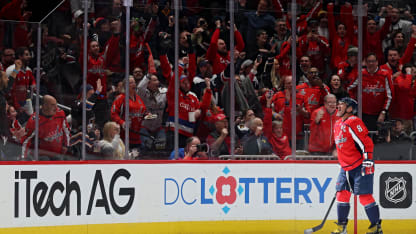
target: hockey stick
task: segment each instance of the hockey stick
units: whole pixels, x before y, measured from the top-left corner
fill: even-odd
[[[310,234],[319,230],[323,227],[329,214],[332,207],[336,199],[336,194],[333,198],[329,207],[322,222],[319,225],[309,229],[304,230],[304,234]]]

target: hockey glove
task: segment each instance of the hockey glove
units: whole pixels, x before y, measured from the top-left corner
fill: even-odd
[[[362,167],[361,172],[362,176],[368,175],[370,174],[374,174],[374,161],[369,159],[365,159],[362,164]]]

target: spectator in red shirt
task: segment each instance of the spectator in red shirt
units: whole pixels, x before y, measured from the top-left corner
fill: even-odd
[[[273,95],[266,94],[266,98],[267,104],[263,111],[264,113],[264,134],[272,146],[273,152],[277,155],[282,159],[285,159],[286,156],[291,155],[292,151],[290,147],[289,140],[286,134],[283,133],[283,121],[272,121],[272,111],[271,106]]]
[[[62,160],[65,153],[66,153],[69,146],[70,138],[70,131],[64,111],[57,107],[57,103],[55,98],[49,95],[45,95],[43,98],[43,102],[41,110],[39,114],[39,135],[38,133],[39,141],[39,160]],[[26,133],[22,138],[23,152],[22,159],[31,159],[29,151],[33,146],[33,141],[35,138],[35,112],[29,119],[26,125]]]
[[[378,67],[378,61],[375,53],[371,53],[367,55],[365,62],[367,67],[363,69],[362,74],[362,88],[363,86],[362,100],[363,120],[369,130],[373,131],[377,130],[377,122],[384,122],[392,101],[393,93],[393,87],[392,83],[391,78],[388,71],[383,70]],[[350,90],[357,87],[358,83],[358,79],[347,89]]]
[[[101,49],[98,41],[90,41],[87,59],[87,83],[93,86],[95,91],[97,88],[97,80],[101,78],[101,83],[103,87],[102,91],[98,97],[95,106],[97,110],[96,123],[101,129],[108,120],[110,118],[108,109],[108,104],[106,100],[107,96],[107,71],[106,71],[109,60],[113,61],[116,57],[120,58],[120,53],[119,44],[121,29],[121,23],[119,19],[115,21],[111,22],[111,25],[113,34],[107,43],[106,47],[101,52]],[[83,64],[83,49],[79,59],[80,64]],[[107,61],[108,57],[110,59]]]
[[[129,97],[129,117],[128,115],[129,123],[129,149],[137,148],[137,150],[140,146],[141,141],[140,136],[141,123],[146,113],[146,107],[143,101],[140,97],[135,91],[136,85],[134,78],[130,76],[129,81],[129,89],[128,93]],[[125,137],[125,131],[127,124],[125,121],[125,112],[126,114],[125,103],[126,93],[121,93],[115,100],[111,108],[111,119],[122,127],[121,137]]]
[[[206,57],[213,66],[213,74],[218,74],[225,70],[225,69],[230,62],[230,53],[227,49],[227,46],[224,40],[219,38],[220,37],[221,21],[217,20],[215,23],[217,28],[212,35],[210,45],[207,51]],[[234,30],[236,45],[236,50],[240,52],[244,50],[245,45],[242,36],[235,26]]]
[[[348,49],[347,56],[347,60],[345,61],[340,62],[337,66],[337,73],[340,78],[342,82],[342,86],[345,90],[348,87],[357,79],[358,75],[357,64],[358,48],[356,47],[351,47]]]
[[[9,76],[13,71],[18,73],[17,75],[11,91],[10,92],[11,97],[13,105],[19,111],[19,115],[24,112],[29,115],[33,113],[24,107],[26,103],[27,95],[27,91],[31,91],[35,90],[36,86],[36,81],[34,76],[30,67],[28,66],[32,57],[28,48],[24,47],[19,47],[16,51],[17,58],[22,62],[22,66],[18,71],[14,64],[10,66],[6,69],[6,74]]]
[[[386,37],[389,32],[389,28],[391,24],[391,19],[390,17],[391,13],[388,13],[388,17],[386,17],[386,20],[381,29],[377,30],[377,24],[375,20],[371,19],[365,20],[366,18],[365,19],[364,17],[364,22],[368,22],[367,23],[363,25],[364,38],[363,43],[364,41],[364,56],[368,55],[370,53],[375,53],[380,63],[384,63],[384,58],[382,46],[382,42],[383,38],[387,38]]]
[[[284,134],[288,136],[290,141],[292,134],[292,117],[291,113],[292,101],[292,94],[291,90],[292,84],[292,76],[286,76],[284,79],[284,89],[275,94],[273,97],[274,110],[277,114],[275,119],[283,120],[283,130]],[[296,95],[296,134],[297,138],[296,143],[296,149],[303,149],[303,129],[304,119],[311,117],[305,108],[304,103],[304,96],[298,93]]]
[[[416,66],[405,65],[399,75],[394,77],[393,80],[394,93],[395,95],[392,101],[390,115],[391,119],[398,119],[402,121],[404,126],[405,131],[409,134],[413,129],[413,117],[415,113],[414,104],[416,97],[416,89],[415,85],[416,71]]]
[[[309,70],[307,77],[308,77],[309,83],[304,83],[296,87],[299,92],[302,96],[303,94],[305,107],[309,114],[310,114],[316,109],[323,105],[323,101],[325,96],[330,93],[330,91],[327,85],[323,83],[322,79],[320,78],[319,71],[316,67],[311,67]],[[305,122],[309,123],[309,119]]]
[[[340,118],[336,115],[337,109],[337,101],[336,96],[332,94],[327,94],[324,99],[324,106],[317,109],[312,113],[310,128],[310,135],[308,151],[312,153],[323,154],[331,154],[335,147],[334,136],[333,134],[335,122]]]
[[[325,69],[325,62],[330,54],[330,46],[328,40],[324,37],[319,35],[317,31],[318,23],[314,18],[308,21],[307,33],[299,38],[299,56],[307,55],[311,58],[312,66],[316,67],[322,71]]]
[[[354,25],[353,21],[352,8],[351,4],[347,3],[341,7],[341,14],[344,14],[342,18],[345,18],[345,22],[341,22],[336,25],[334,15],[334,6],[331,2],[328,6],[328,21],[329,35],[331,43],[331,67],[334,68],[341,62],[347,60],[347,51],[350,45],[355,44],[355,36],[353,27]]]

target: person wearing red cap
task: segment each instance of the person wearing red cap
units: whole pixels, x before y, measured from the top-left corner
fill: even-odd
[[[211,122],[213,122],[214,126],[215,126],[215,130],[210,133],[207,138],[207,143],[210,147],[211,151],[211,156],[216,157],[220,155],[228,155],[230,154],[231,140],[228,129],[228,121],[226,115],[220,113],[212,117]],[[242,147],[238,147],[234,150],[234,154],[242,154]]]

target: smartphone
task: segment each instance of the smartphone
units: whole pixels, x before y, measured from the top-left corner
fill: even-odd
[[[256,62],[261,62],[262,60],[262,56],[263,55],[259,54],[256,59],[258,61]]]

